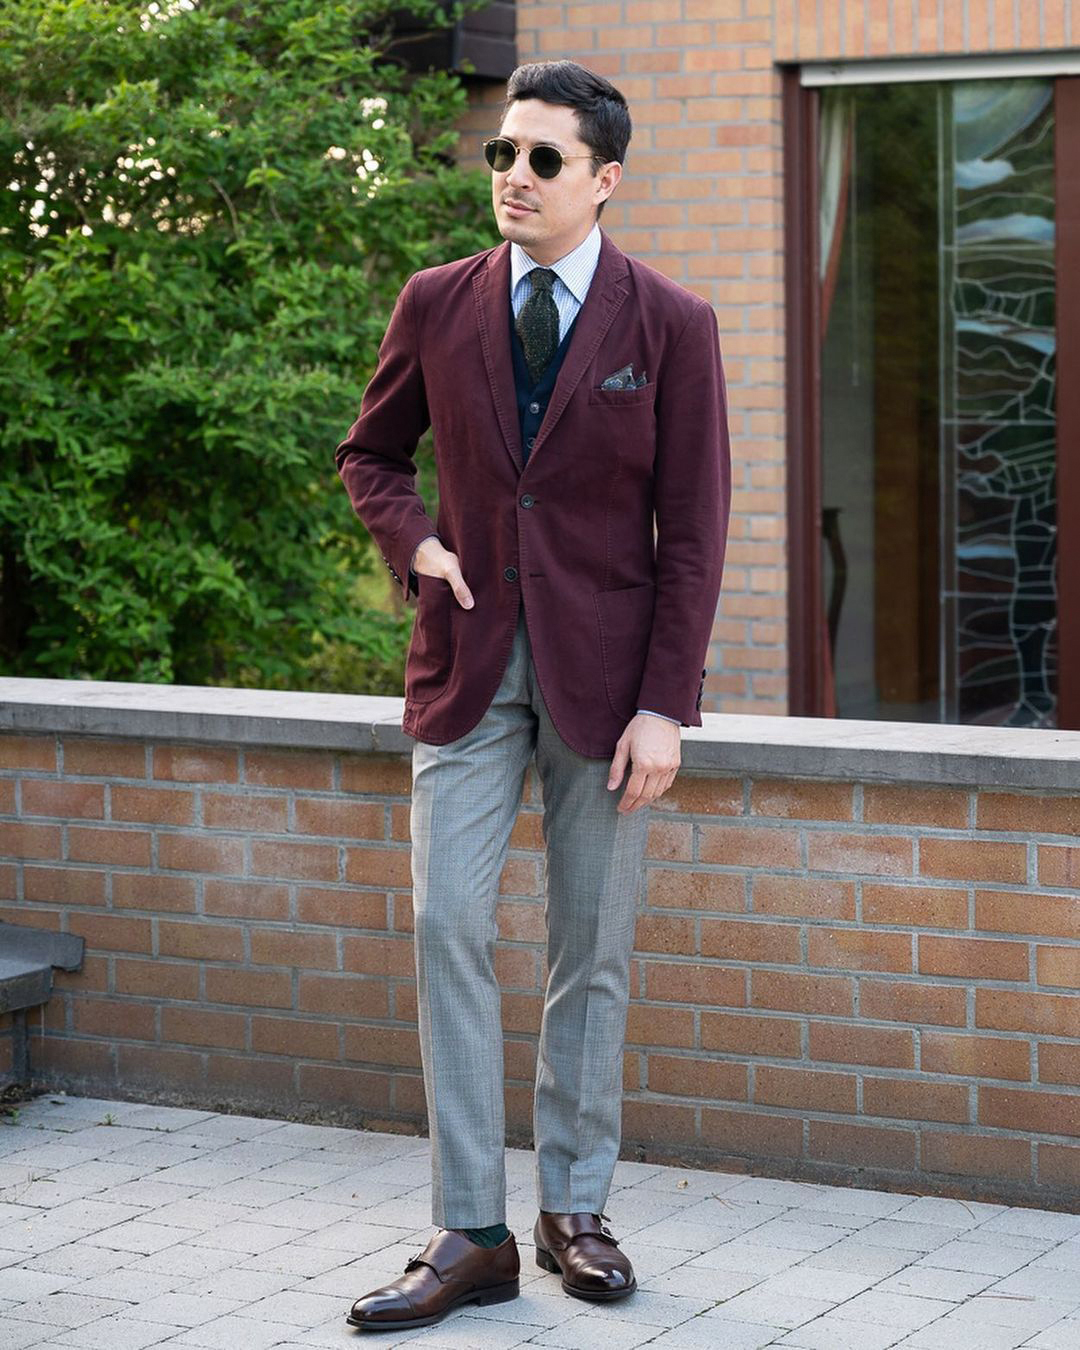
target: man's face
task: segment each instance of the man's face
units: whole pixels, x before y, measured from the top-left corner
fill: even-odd
[[[612,161],[594,175],[589,147],[580,139],[575,109],[532,98],[512,102],[498,132],[521,148],[514,164],[507,172],[492,172],[492,200],[497,225],[503,237],[521,245],[536,262],[546,265],[558,260],[584,240],[594,224],[598,204],[611,195],[621,176],[621,165]],[[553,145],[567,156],[583,156],[566,159],[558,175],[550,180],[539,177],[529,165],[528,152],[536,144]]]

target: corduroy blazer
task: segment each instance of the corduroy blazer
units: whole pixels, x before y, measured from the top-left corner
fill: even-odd
[[[456,554],[476,605],[465,610],[443,578],[417,576],[417,610],[406,663],[402,730],[421,741],[441,745],[471,731],[487,710],[503,675],[523,602],[538,685],[557,731],[569,746],[588,757],[608,757],[638,706],[666,714],[689,726],[699,726],[706,655],[720,589],[730,507],[731,475],[725,384],[716,319],[710,304],[624,252],[602,231],[601,253],[535,443],[523,461],[511,350],[509,243],[411,275],[398,297],[357,417],[335,450],[335,464],[353,505],[408,599],[412,593],[408,568],[417,543],[433,532]],[[415,488],[415,448],[428,426],[432,426],[439,506],[433,522]],[[630,363],[647,381],[633,389],[602,389],[605,378]]]

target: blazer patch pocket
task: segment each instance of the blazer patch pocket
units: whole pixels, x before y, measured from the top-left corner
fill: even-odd
[[[589,403],[609,408],[630,407],[653,403],[655,394],[655,383],[649,382],[643,385],[632,388],[620,389],[604,389],[597,387],[589,387]]]

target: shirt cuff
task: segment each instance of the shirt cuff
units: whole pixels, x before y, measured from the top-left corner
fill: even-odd
[[[660,713],[645,709],[639,708],[636,710],[638,714],[644,713],[662,718],[677,725],[681,725],[679,720]]]

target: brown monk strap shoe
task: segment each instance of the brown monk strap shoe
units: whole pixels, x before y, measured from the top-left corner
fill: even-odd
[[[513,1232],[498,1246],[486,1249],[453,1229],[440,1229],[422,1250],[409,1259],[402,1276],[356,1300],[345,1320],[363,1330],[386,1330],[419,1327],[440,1321],[452,1308],[468,1303],[489,1304],[510,1300],[519,1294],[520,1259]]]
[[[586,1213],[546,1213],[541,1211],[534,1226],[537,1264],[544,1270],[562,1274],[562,1288],[570,1295],[589,1300],[609,1300],[626,1296],[636,1289],[636,1280],[630,1260],[618,1247],[618,1242],[601,1221],[609,1216]]]

